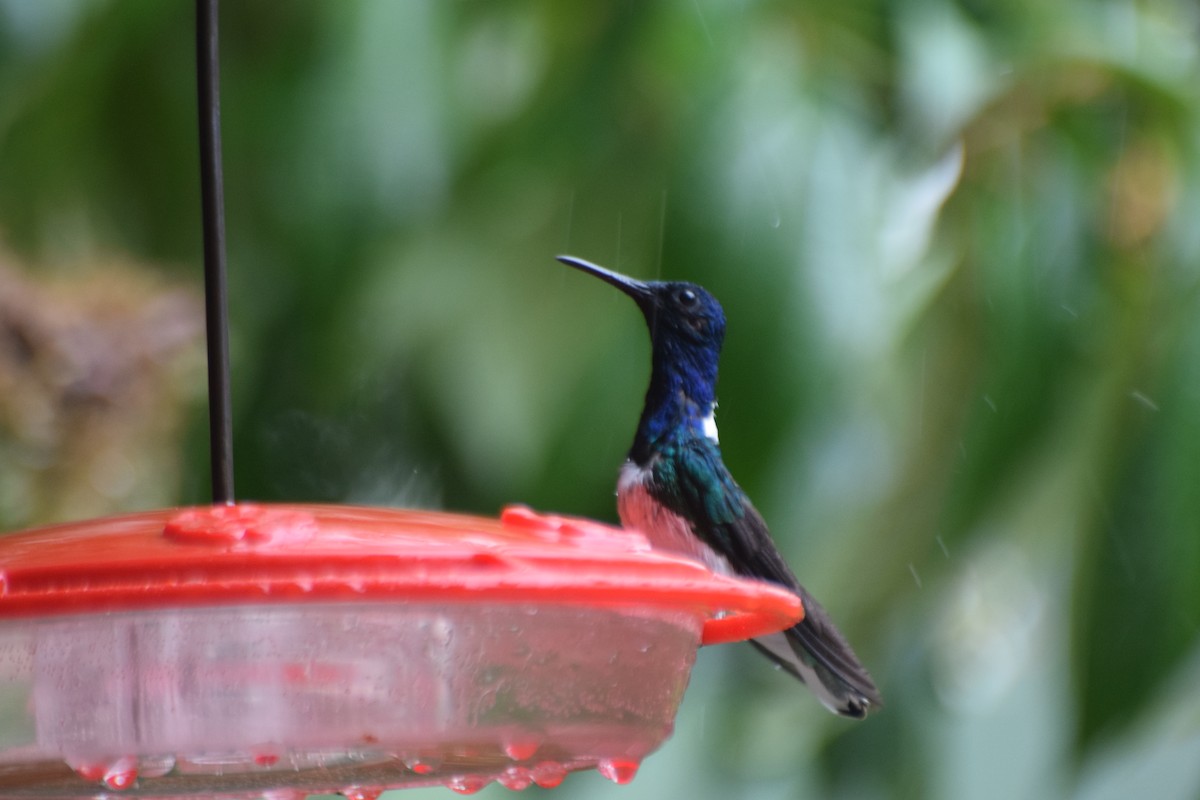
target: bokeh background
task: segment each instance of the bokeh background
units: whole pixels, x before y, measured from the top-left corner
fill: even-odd
[[[615,473],[633,434],[649,367],[646,331],[632,302],[552,260],[565,251],[638,276],[697,280],[723,300],[729,321],[718,412],[726,461],[762,511],[801,578],[835,615],[881,684],[889,706],[864,724],[837,719],[745,646],[703,652],[673,738],[626,788],[577,774],[557,793],[576,798],[1197,798],[1200,785],[1200,8],[1191,0],[676,0],[577,4],[543,0],[236,0],[222,11],[224,134],[235,371],[237,489],[242,498],[438,507],[491,514],[510,501],[612,521]],[[3,0],[0,4],[0,529],[207,498],[208,489],[200,289],[201,256],[191,3],[184,0]]]

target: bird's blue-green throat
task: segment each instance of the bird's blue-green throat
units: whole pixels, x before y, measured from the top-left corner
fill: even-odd
[[[785,586],[802,597],[806,618],[785,632],[755,640],[753,644],[778,665],[805,683],[829,710],[858,719],[882,705],[874,683],[824,609],[804,590],[778,551],[763,520],[724,465],[719,451],[714,413],[718,361],[725,334],[725,318],[720,303],[701,286],[684,282],[642,282],[568,255],[558,260],[606,281],[632,298],[642,311],[650,331],[652,347],[652,374],[633,444],[618,480],[618,511],[624,526],[641,530],[655,548],[677,552],[700,560],[716,571],[760,579]]]

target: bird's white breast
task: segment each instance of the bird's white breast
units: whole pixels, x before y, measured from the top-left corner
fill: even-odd
[[[715,403],[710,407],[708,415],[702,419],[702,428],[704,435],[715,443],[719,443],[718,429],[715,420]]]
[[[630,460],[622,466],[619,477],[617,495],[619,516],[624,527],[641,531],[648,539],[653,549],[682,555],[699,561],[715,572],[731,576],[733,572],[725,558],[717,553],[694,534],[691,524],[685,519],[656,501],[645,487],[651,475],[650,469],[640,468]]]

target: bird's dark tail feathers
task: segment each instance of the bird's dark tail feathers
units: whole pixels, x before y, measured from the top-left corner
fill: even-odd
[[[819,603],[801,588],[798,592],[803,602],[805,617],[799,624],[783,632],[751,641],[757,648],[782,668],[807,685],[827,708],[840,715],[860,719],[872,711],[882,707],[881,695],[867,671]]]

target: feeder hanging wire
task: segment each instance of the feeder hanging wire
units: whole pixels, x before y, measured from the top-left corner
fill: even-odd
[[[223,176],[221,154],[218,43],[218,0],[196,0],[196,46],[205,287],[212,494],[214,504],[230,504],[234,502],[232,410],[230,383],[230,368],[223,190]]]

